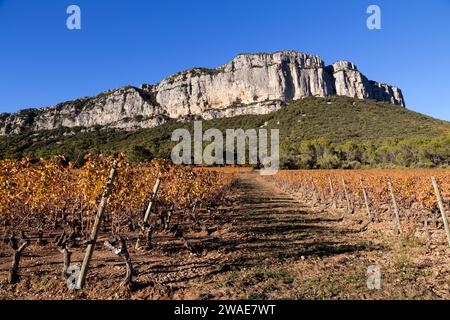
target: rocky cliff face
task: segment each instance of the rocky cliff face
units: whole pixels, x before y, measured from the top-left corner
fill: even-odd
[[[400,89],[395,87],[369,80],[359,72],[354,64],[346,61],[338,61],[331,66],[327,67],[328,72],[333,75],[334,86],[336,95],[353,97],[361,99],[373,99],[388,102],[397,105],[405,106],[403,96]]]
[[[287,101],[312,96],[322,97],[336,95],[346,96],[364,99],[374,99],[404,106],[401,89],[369,80],[357,70],[356,66],[349,62],[341,61],[326,67],[320,57],[293,51],[283,51],[269,54],[241,54],[228,63],[216,69],[193,68],[171,76],[154,85],[143,85],[139,88],[128,87],[107,91],[91,98],[84,98],[59,104],[55,106],[39,109],[27,109],[11,115],[6,114],[0,115],[0,135],[66,127],[108,127],[121,128],[129,130],[156,126],[170,118],[179,119],[191,116],[197,116],[207,119],[245,114],[263,114],[275,111]]]

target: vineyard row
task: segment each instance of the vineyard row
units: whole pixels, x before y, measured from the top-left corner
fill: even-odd
[[[405,233],[425,229],[429,239],[430,224],[437,228],[440,220],[446,233],[448,244],[450,248],[450,233],[446,211],[449,207],[450,189],[450,175],[449,170],[310,170],[295,170],[291,171],[280,171],[274,176],[266,177],[280,189],[303,200],[310,201],[313,206],[323,206],[331,210],[343,210],[342,218],[354,216],[358,213],[357,217],[362,224],[361,231],[365,231],[371,222],[378,222],[383,219],[393,222],[394,232],[398,235],[405,231]],[[437,215],[442,218],[437,220]]]

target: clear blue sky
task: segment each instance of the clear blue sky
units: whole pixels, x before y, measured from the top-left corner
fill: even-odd
[[[320,55],[328,64],[340,59],[351,60],[370,79],[397,85],[403,92],[409,109],[450,121],[450,0],[412,1],[317,0],[311,1],[294,0],[290,1],[246,0],[170,1],[133,0],[125,1],[103,0],[0,0],[0,112],[13,112],[22,108],[46,106],[79,97],[94,95],[104,90],[129,84],[154,83],[175,72],[195,66],[215,67],[227,62],[240,52],[260,52],[292,49]],[[80,5],[82,12],[82,31],[69,31],[66,27],[66,8],[71,4]],[[382,10],[382,30],[371,31],[366,28],[366,10],[369,4],[378,4]]]

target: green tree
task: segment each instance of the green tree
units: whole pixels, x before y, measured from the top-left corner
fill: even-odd
[[[153,159],[153,155],[150,150],[149,150],[145,147],[141,145],[130,145],[127,149],[125,156],[125,158],[126,162],[131,163],[137,163]]]

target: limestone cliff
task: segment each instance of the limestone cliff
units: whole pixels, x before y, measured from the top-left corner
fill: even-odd
[[[228,63],[215,69],[193,68],[171,76],[154,85],[143,84],[140,88],[128,87],[107,91],[93,97],[79,99],[40,109],[27,109],[11,115],[7,114],[0,115],[0,135],[19,133],[29,130],[35,131],[65,127],[108,127],[121,128],[129,130],[156,126],[171,118],[178,119],[195,116],[207,119],[245,114],[263,114],[275,111],[284,105],[285,101],[300,99],[311,96],[323,97],[335,95],[346,96],[364,99],[374,99],[405,107],[401,89],[369,80],[359,72],[354,64],[342,60],[330,66],[326,66],[320,57],[295,51],[283,51],[273,53],[240,54]]]

